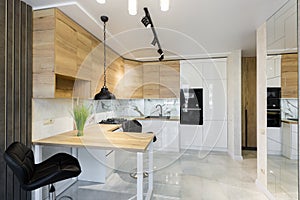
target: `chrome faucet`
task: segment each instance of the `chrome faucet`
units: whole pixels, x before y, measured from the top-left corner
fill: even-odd
[[[162,115],[162,105],[158,104],[156,106],[157,109],[159,106],[160,110],[159,116],[161,117]]]

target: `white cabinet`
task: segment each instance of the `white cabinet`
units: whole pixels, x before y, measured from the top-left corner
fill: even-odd
[[[182,88],[186,86],[189,88],[202,88],[203,86],[202,66],[202,62],[199,60],[190,60],[188,61],[180,61],[180,87]]]
[[[189,60],[181,61],[180,71],[181,75],[181,87],[198,88],[203,88],[203,116],[204,122],[203,126],[191,125],[180,125],[180,148],[185,149],[210,150],[227,151],[227,58],[222,58],[220,59],[207,59]]]
[[[282,53],[293,52],[297,51],[297,0],[290,0],[273,16],[268,20],[267,27],[267,45],[268,53]]]
[[[183,149],[188,149],[201,150],[202,145],[203,127],[202,125],[180,125],[180,148]]]
[[[206,120],[226,120],[227,118],[227,94],[226,80],[206,80],[206,84],[203,88],[204,92],[203,105],[203,119]]]
[[[298,155],[298,137],[297,124],[292,124],[282,123],[282,155],[288,158],[293,159],[297,159]]]
[[[153,132],[157,138],[157,141],[153,143],[154,150],[161,151],[171,151],[178,152],[179,150],[179,121],[174,121],[162,120],[158,119],[156,120],[139,120],[139,121],[142,125],[142,132]]]
[[[266,74],[267,72],[267,87],[281,87],[281,55],[276,55],[278,56],[268,56],[267,59]]]
[[[282,141],[281,132],[281,128],[273,127],[268,127],[267,130],[267,146],[268,154],[271,155],[281,155],[282,153]]]
[[[219,121],[204,121],[204,122],[203,126],[199,125],[180,125],[180,136],[181,146],[180,144],[181,149],[207,150],[210,151],[210,150],[215,151],[227,151],[227,121],[223,120]]]
[[[226,151],[227,149],[227,121],[223,120],[224,121],[204,121],[203,133],[202,142],[203,140],[203,145],[202,145],[204,150]]]
[[[183,86],[187,86],[190,88],[201,88],[205,86],[206,84],[206,80],[225,80],[226,78],[226,60],[227,59],[224,58],[220,59],[209,59],[189,60],[181,61],[180,64],[180,83],[181,89]]]
[[[78,177],[78,181],[79,180],[97,182],[105,183],[106,173],[106,169],[105,165],[106,159],[106,150],[102,150],[89,148],[78,148],[78,159],[82,169],[83,169],[81,173]]]

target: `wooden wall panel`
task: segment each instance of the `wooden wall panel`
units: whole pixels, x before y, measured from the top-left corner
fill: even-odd
[[[281,97],[284,98],[298,98],[298,54],[285,54],[281,56]]]
[[[256,58],[254,57],[243,57],[242,60],[242,146],[245,147],[255,147],[257,146],[256,133]],[[247,138],[246,135],[246,131],[247,133]]]
[[[2,81],[0,83],[0,107],[1,111],[0,118],[0,199],[12,199],[16,200],[21,199],[27,200],[31,199],[31,193],[21,189],[17,179],[12,172],[7,166],[3,158],[3,154],[8,145],[15,141],[20,141],[29,147],[31,147],[31,116],[32,80],[32,8],[19,0],[0,0],[0,61],[0,77]]]

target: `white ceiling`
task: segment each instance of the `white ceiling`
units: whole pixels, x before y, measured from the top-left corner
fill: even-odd
[[[103,34],[100,16],[106,14],[109,18],[107,28],[109,35],[107,43],[111,47],[121,55],[128,58],[144,60],[155,59],[159,57],[156,52],[157,48],[150,45],[153,38],[152,33],[150,29],[146,29],[140,21],[144,14],[143,7],[148,7],[149,11],[157,32],[159,40],[167,58],[175,58],[179,57],[183,58],[215,56],[223,56],[233,50],[241,49],[244,56],[248,56],[255,55],[256,29],[269,17],[284,4],[288,0],[170,0],[170,10],[166,12],[161,11],[159,5],[159,0],[138,0],[138,14],[134,16],[128,15],[127,4],[127,0],[106,0],[106,4],[99,4],[94,0],[23,0],[35,9],[58,7],[65,13],[96,36],[101,39]]]

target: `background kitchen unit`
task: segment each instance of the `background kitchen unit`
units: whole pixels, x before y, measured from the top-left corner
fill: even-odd
[[[221,58],[219,59],[208,59],[186,60],[180,62],[180,85],[182,89],[186,88],[195,89],[203,89],[203,124],[199,125],[189,125],[181,123],[180,126],[180,144],[182,149],[212,150],[223,151],[227,151],[227,71],[227,58]]]

